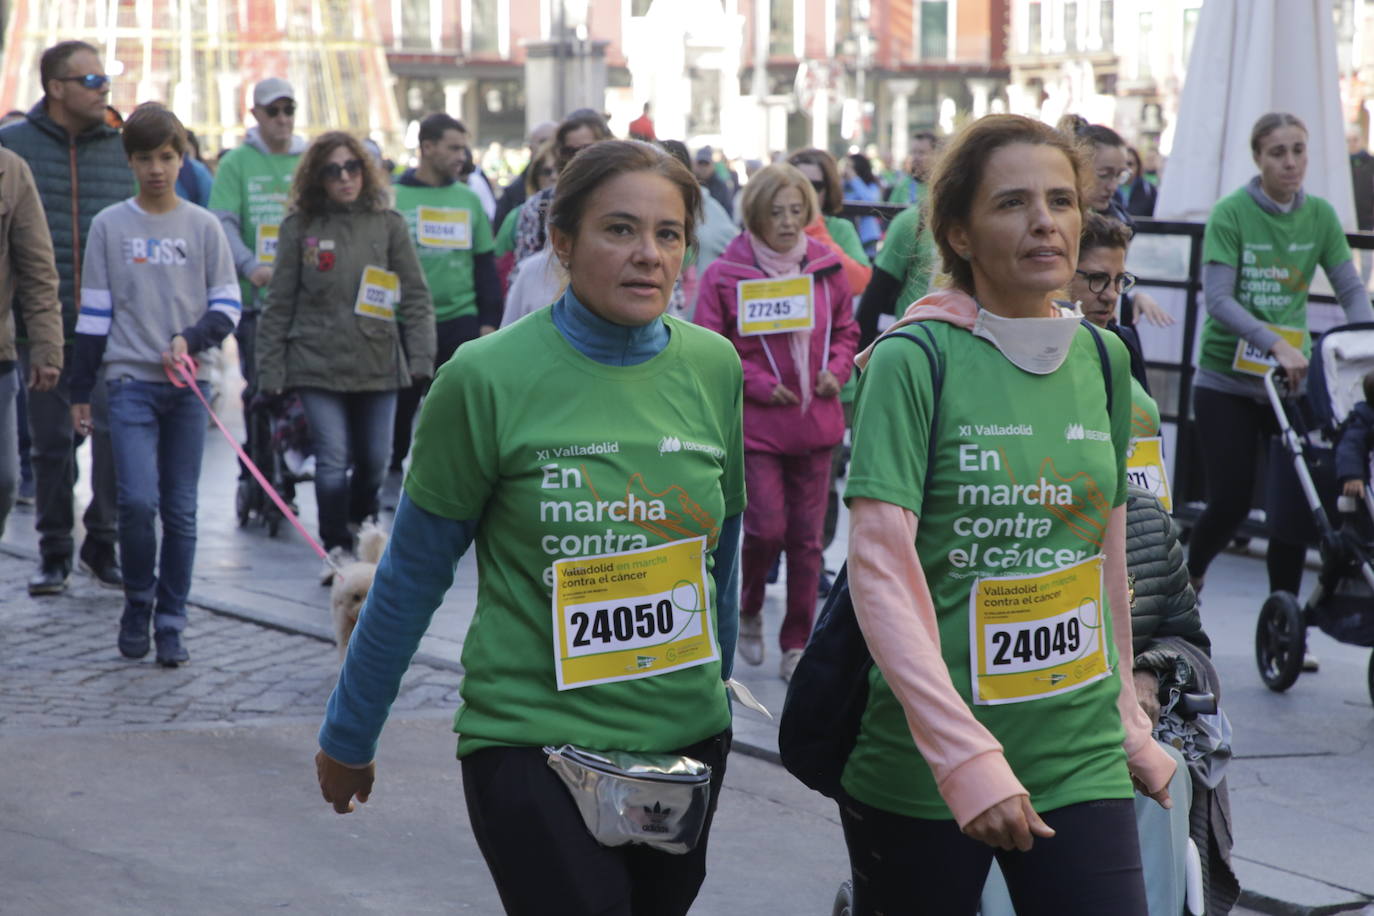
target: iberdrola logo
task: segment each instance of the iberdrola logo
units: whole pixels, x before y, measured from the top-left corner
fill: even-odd
[[[666,436],[661,439],[659,446],[660,455],[669,453],[682,451],[682,442],[678,437],[672,436]]]

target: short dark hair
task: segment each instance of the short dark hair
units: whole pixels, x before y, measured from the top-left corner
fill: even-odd
[[[697,215],[701,207],[701,189],[695,177],[673,155],[650,143],[634,140],[603,140],[581,150],[561,172],[548,213],[548,225],[571,237],[576,236],[589,201],[598,188],[606,182],[626,173],[648,172],[662,176],[674,185],[681,195],[684,206],[685,245],[694,244]]]
[[[1113,218],[1089,210],[1084,219],[1079,251],[1080,256],[1089,251],[1103,248],[1127,250],[1133,233],[1123,222]]]
[[[122,141],[126,155],[131,156],[137,153],[154,151],[169,143],[180,156],[185,154],[188,144],[185,128],[174,113],[158,102],[146,102],[137,106],[124,122],[122,133]]]
[[[420,122],[418,138],[419,142],[434,141],[440,140],[447,131],[454,130],[465,134],[466,130],[462,122],[445,113],[440,112],[428,115]]]
[[[964,128],[954,139],[933,170],[926,202],[928,229],[939,250],[943,268],[955,288],[972,293],[974,289],[972,268],[954,248],[949,236],[955,227],[966,223],[982,181],[987,162],[999,148],[1018,143],[1050,147],[1062,153],[1074,172],[1078,193],[1077,204],[1080,212],[1087,208],[1084,190],[1090,182],[1091,170],[1085,150],[1072,137],[1040,121],[1013,114],[987,115]]]
[[[941,138],[931,130],[920,130],[913,133],[910,139],[913,143],[918,140],[922,140],[929,141],[933,149],[938,149],[941,145]]]
[[[84,51],[99,55],[99,50],[87,42],[76,40],[67,40],[59,43],[45,50],[40,59],[40,80],[44,94],[47,94],[49,82],[65,75],[68,60],[75,54]]]
[[[843,187],[834,157],[827,151],[817,148],[809,148],[793,152],[786,161],[794,166],[805,164],[813,165],[820,169],[825,190],[824,202],[820,209],[825,214],[838,216],[843,208]]]
[[[691,161],[689,152],[685,143],[681,141],[672,139],[668,139],[659,141],[659,145],[667,152],[680,162],[684,167],[690,170],[691,166]]]

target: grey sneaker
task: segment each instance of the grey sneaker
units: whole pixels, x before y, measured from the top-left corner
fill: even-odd
[[[737,654],[749,664],[757,666],[763,662],[764,654],[762,619],[761,612],[751,615],[741,614],[739,620],[739,635],[737,645]]]

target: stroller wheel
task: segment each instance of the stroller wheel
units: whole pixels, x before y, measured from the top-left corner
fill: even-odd
[[[832,916],[852,916],[853,910],[853,898],[852,881],[846,879],[837,891],[832,910]]]
[[[1267,687],[1281,693],[1292,686],[1301,672],[1305,648],[1305,625],[1298,601],[1291,593],[1280,591],[1271,594],[1262,607],[1257,624],[1255,644],[1256,659],[1260,675]]]
[[[1374,702],[1374,654],[1371,654],[1367,677],[1369,693],[1371,698],[1371,702]]]

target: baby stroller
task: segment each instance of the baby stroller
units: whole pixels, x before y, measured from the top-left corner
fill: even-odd
[[[1272,448],[1269,497],[1271,529],[1303,532],[1320,547],[1321,565],[1317,586],[1304,606],[1290,592],[1274,592],[1263,604],[1258,620],[1255,643],[1257,665],[1263,682],[1274,691],[1283,692],[1294,684],[1302,670],[1308,626],[1315,625],[1332,638],[1347,644],[1374,648],[1374,496],[1367,486],[1363,501],[1338,496],[1332,456],[1342,423],[1362,397],[1361,380],[1374,366],[1374,323],[1358,323],[1331,329],[1314,342],[1305,400],[1291,396],[1285,376],[1273,369],[1263,381],[1279,426],[1281,443]],[[1374,660],[1372,656],[1367,676],[1370,695],[1374,700]]]
[[[299,397],[293,394],[271,396],[260,392],[251,397],[246,421],[247,439],[244,450],[293,511],[297,511],[294,500],[296,483],[312,479],[313,469],[308,427]],[[277,536],[284,515],[240,461],[240,474],[236,496],[236,509],[239,527],[245,527],[255,519],[267,528],[269,536]]]

